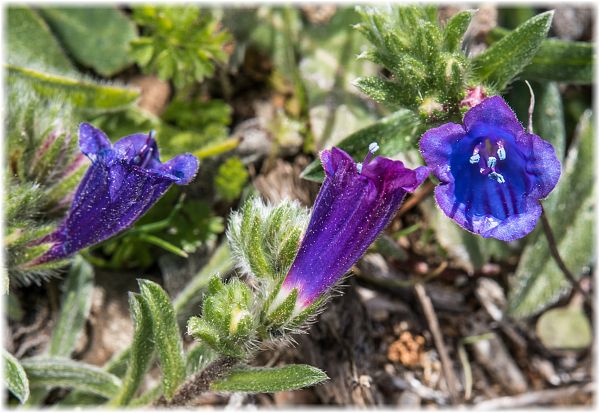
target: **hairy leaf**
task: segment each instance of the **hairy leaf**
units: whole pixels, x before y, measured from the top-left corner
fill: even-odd
[[[102,85],[86,80],[43,72],[25,67],[13,65],[7,65],[9,82],[15,80],[25,81],[35,92],[41,96],[49,98],[60,96],[75,107],[88,110],[114,110],[123,108],[133,103],[139,97],[139,92],[133,89],[116,86]]]
[[[329,379],[327,375],[322,371],[315,367],[307,365],[288,365],[283,367],[269,368],[254,368],[248,367],[235,369],[226,377],[213,383],[210,389],[214,391],[245,392],[256,393],[261,392],[268,393],[280,391],[287,391],[294,390],[314,385]]]
[[[128,366],[126,375],[123,379],[123,385],[118,393],[111,401],[111,406],[127,406],[140,386],[149,367],[154,353],[154,347],[152,327],[152,316],[151,311],[145,299],[137,294],[130,293],[129,298],[130,310],[134,325],[134,334]]]
[[[170,399],[185,377],[185,361],[183,351],[183,345],[174,310],[170,300],[165,291],[157,284],[151,281],[139,279],[138,282],[140,287],[141,295],[147,303],[152,319],[152,328],[154,341],[158,353],[158,357],[161,367],[162,377],[162,381],[165,397]]]
[[[503,89],[510,83],[513,78],[521,73],[522,69],[529,64],[539,49],[549,30],[553,15],[553,10],[535,16],[522,24],[516,29],[473,59],[475,74],[479,81],[489,83],[499,90]]]
[[[82,332],[91,307],[94,274],[93,267],[81,256],[77,255],[72,262],[65,284],[61,301],[62,305],[58,319],[56,324],[52,331],[52,335],[48,352],[49,356],[59,356],[69,357],[74,350],[78,337]]]
[[[29,382],[25,371],[17,359],[4,349],[2,350],[4,365],[4,381],[9,391],[23,403],[29,398]]]
[[[37,357],[22,360],[22,365],[26,372],[30,382],[31,387],[41,386],[50,388],[57,387],[63,387],[87,391],[108,398],[113,397],[119,389],[121,382],[116,376],[106,372],[98,367],[64,358],[53,358]]]
[[[521,76],[523,79],[553,81],[580,84],[591,84],[593,79],[594,49],[594,44],[587,42],[583,42],[569,41],[557,39],[545,39],[532,59],[530,64],[524,68]],[[501,39],[511,32],[501,28],[494,28],[490,34],[490,38],[494,40]]]

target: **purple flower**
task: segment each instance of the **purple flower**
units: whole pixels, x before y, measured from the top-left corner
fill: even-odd
[[[414,191],[430,173],[428,167],[420,167],[415,170],[405,168],[402,162],[380,157],[371,159],[378,146],[374,143],[369,146],[369,151],[363,163],[355,163],[349,155],[340,149],[335,148],[321,152],[321,160],[326,173],[326,177],[315,202],[309,224],[294,261],[282,285],[280,296],[287,296],[295,287],[298,291],[297,305],[301,308],[307,308],[330,287],[340,279],[361,256],[393,217],[406,193]]]
[[[28,265],[31,266],[62,259],[82,249],[100,242],[128,228],[144,214],[167,190],[174,183],[180,185],[188,184],[196,174],[199,165],[197,159],[191,154],[179,155],[164,164],[160,162],[158,148],[152,132],[148,134],[135,134],[124,137],[113,145],[102,131],[86,123],[81,123],[79,131],[79,141],[80,149],[92,162],[74,194],[72,203],[65,219],[54,232],[39,240],[34,244],[51,243],[49,250]]]
[[[540,199],[545,198],[559,181],[561,167],[552,145],[538,136],[525,131],[512,110],[501,97],[495,96],[486,99],[469,110],[464,117],[463,125],[448,123],[425,132],[420,142],[421,152],[426,162],[441,183],[435,190],[436,201],[444,213],[465,229],[487,238],[495,238],[505,241],[511,241],[523,237],[533,230],[541,213]]]

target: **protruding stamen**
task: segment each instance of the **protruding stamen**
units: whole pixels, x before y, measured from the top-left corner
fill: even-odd
[[[363,163],[360,163],[360,162],[356,164],[356,169],[357,167],[358,174],[361,174],[363,165]]]
[[[373,157],[374,153],[378,150],[379,150],[379,146],[376,142],[372,142],[368,147],[369,151],[365,157],[363,161],[363,164],[368,164]]]
[[[480,160],[480,156],[477,152],[470,157],[469,161],[471,164],[475,164],[479,162]]]
[[[499,160],[505,160],[506,158],[506,152],[502,142],[500,140],[498,143],[497,141],[498,150],[497,148],[497,153]]]
[[[152,157],[153,149],[151,146],[150,148],[148,148],[143,161],[141,165],[142,168],[146,167]]]
[[[497,160],[495,157],[491,156],[490,156],[487,161],[487,166],[490,168],[494,168],[496,164]]]
[[[152,142],[156,133],[153,129],[148,134],[146,141],[143,146],[140,150],[138,154],[133,159],[134,163],[138,164],[142,162],[140,166],[142,167],[146,167],[151,158],[153,151]]]
[[[494,171],[495,172],[491,172],[488,176],[493,179],[494,179],[499,183],[505,183],[505,181],[504,177],[500,174]]]

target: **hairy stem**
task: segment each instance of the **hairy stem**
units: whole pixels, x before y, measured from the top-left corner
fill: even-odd
[[[200,372],[194,375],[179,387],[171,400],[167,400],[163,394],[153,405],[160,407],[185,406],[196,399],[201,394],[209,390],[212,383],[223,376],[234,366],[240,361],[238,359],[230,357],[222,357],[213,362]]]

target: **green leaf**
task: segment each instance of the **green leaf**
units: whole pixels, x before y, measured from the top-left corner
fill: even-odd
[[[25,371],[17,359],[4,349],[2,351],[4,362],[4,381],[9,391],[23,403],[29,398],[29,382]]]
[[[210,390],[217,391],[263,393],[294,390],[310,386],[315,385],[329,379],[327,375],[319,369],[311,365],[288,365],[283,367],[271,368],[254,368],[248,367],[235,369],[226,377],[213,383]]]
[[[173,396],[177,388],[185,378],[185,362],[183,350],[183,345],[174,310],[170,300],[165,291],[157,284],[151,281],[139,279],[138,282],[140,287],[141,295],[147,303],[152,317],[152,328],[154,340],[158,354],[162,375],[162,382],[165,396],[169,399]]]
[[[566,265],[576,277],[587,271],[592,260],[594,250],[595,204],[594,155],[594,134],[590,111],[583,115],[579,125],[577,136],[564,163],[562,177],[555,189],[544,203],[550,224],[555,236],[559,252]],[[528,237],[529,242],[522,255],[509,291],[508,312],[515,317],[526,317],[537,313],[553,303],[570,290],[571,286],[550,255],[547,242],[543,234],[539,231]]]
[[[587,42],[579,42],[556,39],[545,39],[532,59],[530,64],[524,68],[521,77],[525,79],[552,81],[580,84],[591,84],[593,80],[594,44]],[[511,32],[501,28],[494,28],[489,36],[495,39],[501,39]]]
[[[127,406],[140,386],[149,367],[154,353],[154,347],[152,327],[152,318],[151,311],[145,299],[137,294],[130,293],[129,298],[130,310],[134,325],[134,336],[126,375],[123,379],[123,385],[118,393],[111,401],[111,406]]]
[[[519,75],[524,67],[528,65],[537,52],[549,29],[552,21],[553,11],[549,11],[535,16],[522,24],[516,29],[473,59],[475,74],[481,82],[491,83],[499,90],[504,89],[515,76]]]
[[[25,67],[13,65],[4,65],[8,70],[8,80],[25,81],[33,90],[41,96],[49,98],[61,97],[74,106],[80,108],[88,110],[115,110],[123,108],[133,103],[139,96],[139,91],[123,87],[99,84],[86,80],[43,72]]]
[[[78,255],[74,258],[65,283],[64,290],[61,301],[62,305],[57,323],[53,329],[48,352],[48,356],[60,356],[69,357],[74,349],[78,338],[83,329],[91,307],[94,273],[93,268],[82,256]]]
[[[6,36],[7,60],[9,64],[26,66],[33,65],[40,68],[53,69],[63,72],[75,72],[74,68],[59,44],[53,36],[45,22],[29,7],[17,6],[7,7]]]
[[[371,125],[364,128],[350,135],[336,145],[347,152],[355,159],[360,159],[364,157],[368,149],[368,145],[373,142],[377,142],[380,148],[377,154],[383,156],[394,156],[399,153],[415,147],[418,137],[419,120],[410,110],[400,110],[377,121]],[[324,177],[320,161],[315,160],[304,169],[301,175],[303,178],[314,181],[321,182]]]
[[[129,66],[132,62],[129,52],[129,42],[136,38],[136,27],[124,14],[114,7],[68,7],[63,8],[49,7],[42,7],[38,10],[73,58],[83,65],[91,67],[98,73],[104,76],[111,76]]]
[[[591,345],[593,338],[590,322],[584,312],[579,308],[564,307],[552,309],[544,313],[538,320],[536,324],[536,331],[537,335],[546,348],[553,349],[576,350],[585,349]]]
[[[22,365],[26,372],[30,382],[31,387],[43,386],[52,388],[55,387],[63,387],[87,391],[108,398],[113,397],[119,389],[121,382],[117,377],[104,371],[98,367],[64,358],[55,358],[35,357],[21,360]]]
[[[470,23],[472,18],[476,12],[476,10],[464,10],[453,15],[448,21],[444,30],[444,44],[447,50],[452,51],[456,51],[460,50],[463,37]]]

